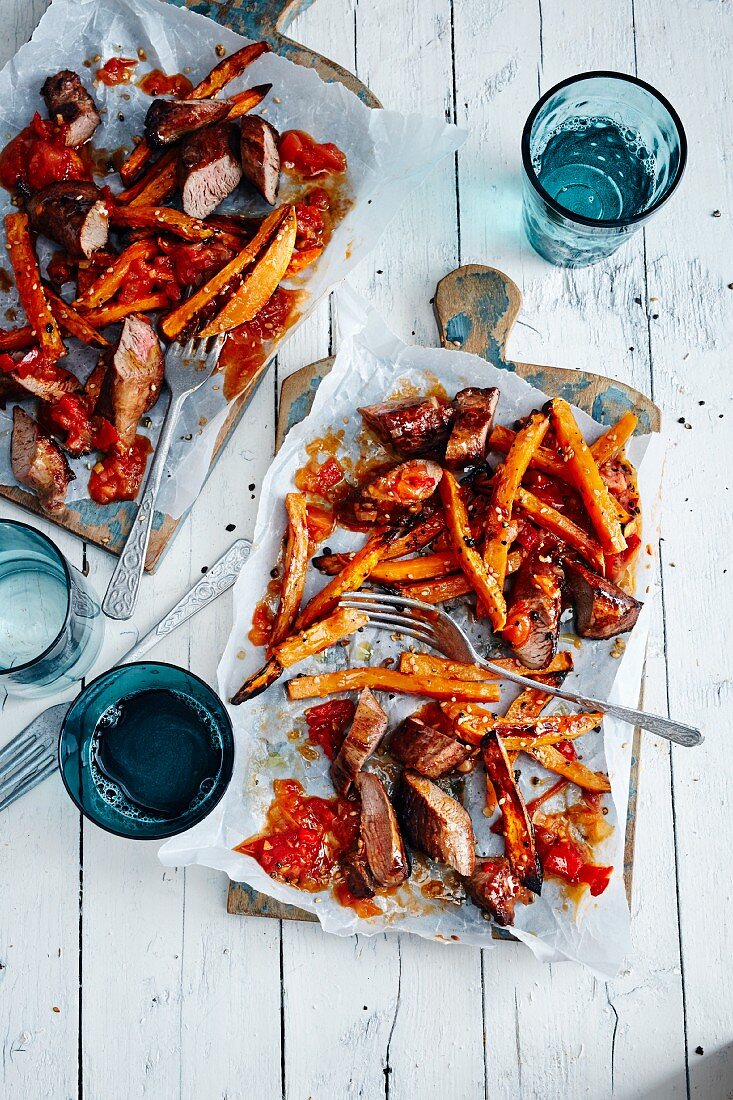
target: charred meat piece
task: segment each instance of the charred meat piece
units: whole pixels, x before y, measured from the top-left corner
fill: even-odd
[[[395,812],[380,778],[371,772],[361,772],[356,781],[361,799],[361,835],[368,864],[375,881],[381,886],[394,888],[409,877],[410,868]]]
[[[227,101],[159,98],[154,100],[148,109],[145,119],[145,139],[152,148],[161,148],[170,145],[207,126],[217,123],[227,116],[231,106]]]
[[[471,747],[462,743],[445,733],[433,728],[418,718],[409,715],[402,723],[391,737],[389,743],[389,751],[392,756],[407,767],[431,779],[435,779],[452,771],[472,757],[473,751]]]
[[[387,727],[387,717],[370,690],[366,688],[360,694],[354,719],[341,748],[332,763],[330,773],[336,791],[343,796],[347,795],[363,765],[382,739]]]
[[[565,564],[567,580],[576,609],[576,629],[579,636],[597,639],[607,639],[631,630],[638,619],[642,604],[609,580],[601,577],[580,562],[568,560]]]
[[[475,866],[474,835],[470,817],[462,805],[430,780],[407,768],[402,775],[398,789],[397,808],[400,822],[411,845],[435,859],[452,867],[460,874],[467,877],[472,876]]]
[[[11,460],[13,473],[19,483],[35,492],[44,511],[52,516],[64,510],[67,487],[74,477],[60,448],[56,442],[43,433],[36,421],[17,405],[13,411],[13,426],[11,442]]]
[[[562,603],[563,570],[551,558],[542,544],[529,555],[520,567],[515,580],[512,598],[507,614],[507,621],[503,634],[519,659],[527,668],[535,670],[545,668],[556,654]]]
[[[442,470],[439,464],[429,459],[414,459],[402,463],[375,478],[362,490],[364,499],[383,505],[396,505],[410,509],[415,504],[419,505],[434,494],[442,477]]]
[[[368,863],[363,839],[360,837],[356,845],[343,856],[340,864],[346,885],[350,893],[357,898],[372,898],[376,892],[377,885]]]
[[[198,131],[186,139],[181,147],[179,162],[179,183],[184,211],[190,216],[203,219],[213,212],[225,198],[235,190],[242,177],[242,171],[235,148],[235,128],[230,124],[223,123]]]
[[[84,86],[79,76],[71,70],[63,70],[52,76],[47,78],[41,89],[41,94],[45,101],[51,119],[61,123],[65,128],[65,142],[67,146],[73,147],[81,145],[89,139],[95,131],[101,120],[93,98]]]
[[[498,387],[480,388],[469,387],[456,393],[454,400],[456,416],[446,449],[445,462],[448,467],[454,470],[476,465],[484,460],[488,435],[493,425],[493,420],[500,394]]]
[[[246,115],[241,118],[241,136],[240,147],[242,171],[244,176],[271,206],[276,202],[280,176],[279,135],[277,130],[260,116]]]
[[[14,400],[21,399],[27,396],[26,392],[17,380],[10,375],[0,372],[0,408],[5,408],[5,403],[9,400]]]
[[[68,394],[78,393],[82,387],[76,376],[46,357],[37,349],[32,349],[19,361],[17,370],[11,373],[12,378],[26,395],[30,394],[45,402],[54,403]]]
[[[61,245],[67,254],[76,259],[85,259],[107,244],[109,229],[109,213],[104,196],[93,183],[82,181],[69,181],[51,184],[35,194],[28,200],[27,209],[32,226],[38,232]]]
[[[441,452],[456,414],[451,404],[434,396],[430,397],[390,402],[364,407],[358,409],[369,427],[381,440],[405,457]]]
[[[478,907],[488,913],[494,922],[501,926],[510,926],[514,923],[515,907],[518,901],[527,904],[531,899],[531,892],[524,887],[512,872],[508,859],[504,857],[492,857],[479,860],[473,875],[464,882],[467,894]]]
[[[99,415],[106,417],[116,429],[121,444],[128,449],[135,441],[137,426],[142,415],[154,405],[159,397],[164,375],[164,365],[162,351],[157,337],[148,319],[141,314],[132,314],[125,319],[117,348],[113,354],[102,384],[99,400],[95,411]]]

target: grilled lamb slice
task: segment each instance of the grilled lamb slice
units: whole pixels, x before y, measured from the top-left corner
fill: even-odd
[[[456,413],[449,403],[434,396],[430,397],[390,402],[364,407],[358,409],[367,424],[378,437],[400,454],[407,457],[439,452],[445,443]]]
[[[454,868],[461,875],[469,877],[473,874],[475,866],[474,833],[469,815],[463,806],[429,779],[407,768],[402,775],[398,789],[398,801],[397,806],[400,823],[410,844],[433,858]]]
[[[607,639],[631,630],[635,625],[643,605],[608,579],[600,577],[580,562],[569,560],[565,564],[567,580],[576,608],[576,631],[580,636],[595,639]]]
[[[30,371],[13,372],[11,376],[21,389],[25,395],[32,395],[45,402],[53,403],[59,400],[67,394],[78,393],[82,387],[76,376],[54,362],[40,355]]]
[[[275,204],[278,192],[280,172],[279,139],[278,131],[269,123],[260,116],[242,116],[240,148],[242,170],[245,177],[271,206]]]
[[[74,478],[61,449],[55,441],[43,433],[36,421],[17,405],[13,411],[13,426],[11,442],[11,459],[12,469],[17,481],[37,494],[42,509],[51,516],[64,511],[66,492],[69,484]]]
[[[92,182],[81,181],[69,181],[51,184],[35,194],[28,200],[27,209],[32,226],[38,232],[61,245],[68,255],[76,259],[88,258],[97,250],[106,246],[109,232],[109,215],[107,205],[103,195]]]
[[[497,925],[508,926],[514,924],[515,908],[517,901],[528,904],[532,897],[530,891],[520,883],[511,870],[508,859],[502,856],[480,859],[473,874],[464,883],[467,894],[478,907],[488,913]]]
[[[562,600],[563,571],[551,558],[541,544],[521,565],[515,579],[512,600],[509,607],[504,635],[519,659],[527,668],[535,670],[545,668],[557,651]]]
[[[379,777],[370,772],[361,772],[356,781],[361,800],[361,816],[360,829],[368,864],[375,881],[382,887],[396,887],[409,877],[410,867],[393,806]]]
[[[203,219],[213,212],[225,198],[235,190],[242,177],[242,170],[235,151],[235,128],[230,124],[223,123],[200,130],[188,137],[182,144],[179,161],[179,183],[184,211],[190,216]]]
[[[405,719],[392,736],[389,742],[389,751],[392,756],[407,767],[431,779],[435,779],[453,771],[472,757],[474,751],[471,747],[432,727],[414,716],[410,716]]]
[[[95,412],[111,421],[117,431],[121,444],[129,449],[135,441],[137,427],[141,416],[155,404],[160,394],[164,373],[163,355],[158,339],[148,319],[141,314],[132,314],[125,319],[117,348],[114,352],[104,378]]]
[[[454,399],[456,416],[446,449],[445,462],[450,469],[460,469],[478,464],[484,460],[488,435],[492,427],[495,411],[499,400],[500,392],[497,387],[483,388],[470,387],[457,392]]]
[[[348,890],[355,898],[372,898],[377,890],[377,885],[368,863],[363,839],[360,837],[356,845],[345,854],[341,861],[341,868]]]
[[[65,145],[72,147],[79,146],[88,140],[94,133],[101,120],[93,98],[84,86],[78,74],[70,70],[62,70],[56,74],[46,79],[41,89],[41,94],[45,101],[50,117],[66,126]]]
[[[148,109],[145,119],[145,139],[152,148],[163,148],[207,126],[219,122],[229,113],[230,105],[227,101],[158,98],[154,100]]]
[[[380,742],[387,728],[387,717],[370,690],[366,687],[360,694],[355,715],[350,729],[337,755],[332,762],[330,773],[336,792],[346,797],[365,762]]]

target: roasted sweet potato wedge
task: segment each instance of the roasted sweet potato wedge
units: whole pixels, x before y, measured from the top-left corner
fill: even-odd
[[[506,619],[506,605],[503,594],[494,576],[488,572],[481,555],[475,547],[475,540],[472,534],[465,506],[461,498],[459,487],[454,475],[446,470],[439,486],[439,492],[443,503],[446,525],[451,537],[454,551],[465,575],[470,582],[484,606],[495,630],[503,629]]]
[[[303,676],[290,680],[287,685],[289,697],[293,700],[324,696],[367,687],[373,689],[412,695],[421,695],[434,699],[450,701],[474,700],[484,702],[496,702],[500,697],[500,691],[496,683],[471,683],[437,677],[421,677],[406,675],[396,671],[379,667],[351,668],[313,676]]]
[[[513,873],[521,884],[534,893],[540,894],[542,885],[542,867],[536,850],[533,828],[500,737],[492,731],[482,741],[482,758],[488,775],[496,792],[503,819],[503,831],[507,856]]]
[[[273,626],[268,650],[284,640],[291,630],[299,611],[306,580],[309,548],[306,499],[301,493],[290,493],[286,495],[285,506],[288,518],[287,538],[282,586],[279,605]]]

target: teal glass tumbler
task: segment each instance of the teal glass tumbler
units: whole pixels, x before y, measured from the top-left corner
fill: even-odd
[[[68,794],[87,819],[110,833],[130,839],[162,840],[190,829],[210,813],[223,797],[234,771],[234,732],[224,704],[207,684],[188,670],[164,663],[142,662],[116,667],[93,680],[72,704],[64,719],[59,739],[59,769]]]
[[[10,694],[36,699],[64,690],[82,678],[90,669],[100,650],[104,633],[103,617],[98,599],[84,577],[70,565],[50,538],[28,525],[10,520],[0,520],[0,685]]]
[[[572,267],[593,264],[611,255],[669,200],[682,178],[687,158],[687,141],[681,122],[672,105],[650,85],[630,75],[600,70],[571,77],[552,88],[538,101],[527,119],[522,136],[523,194],[523,223],[526,236],[537,253],[553,264]]]

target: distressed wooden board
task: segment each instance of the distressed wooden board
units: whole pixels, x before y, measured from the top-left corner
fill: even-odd
[[[337,81],[343,84],[370,108],[381,106],[376,97],[358,78],[334,62],[284,36],[282,32],[295,17],[309,6],[314,0],[231,0],[227,3],[212,2],[195,5],[197,11],[251,39],[268,41],[274,51],[295,63],[314,69],[324,81]],[[137,502],[122,502],[102,507],[91,501],[71,502],[59,516],[46,517],[35,495],[16,485],[0,485],[0,495],[37,516],[41,516],[88,542],[117,555],[121,552],[137,511]],[[260,368],[243,392],[233,402],[214,446],[208,477],[224,447],[242,418],[275,355]],[[177,519],[155,510],[145,570],[155,571],[169,544],[188,516],[190,509]],[[179,0],[169,0],[179,7],[191,6]],[[278,349],[278,355],[289,338],[287,335]]]
[[[661,424],[660,410],[649,398],[626,384],[588,372],[512,361],[506,357],[506,344],[521,307],[521,294],[515,283],[500,270],[480,265],[466,265],[448,274],[437,284],[434,305],[440,340],[443,346],[476,354],[498,368],[515,372],[534,386],[553,396],[561,396],[582,409],[602,424],[611,425],[626,411],[633,411],[638,417],[642,432],[659,432]],[[300,369],[284,380],[281,390],[276,449],[280,448],[288,431],[308,415],[320,383],[332,367],[335,358],[329,357]],[[243,883],[231,882],[226,906],[229,913],[317,922],[315,915],[267,897]],[[631,899],[640,741],[639,729],[634,731],[624,855],[624,873],[627,895]],[[509,934],[494,929],[495,938],[512,939]]]

